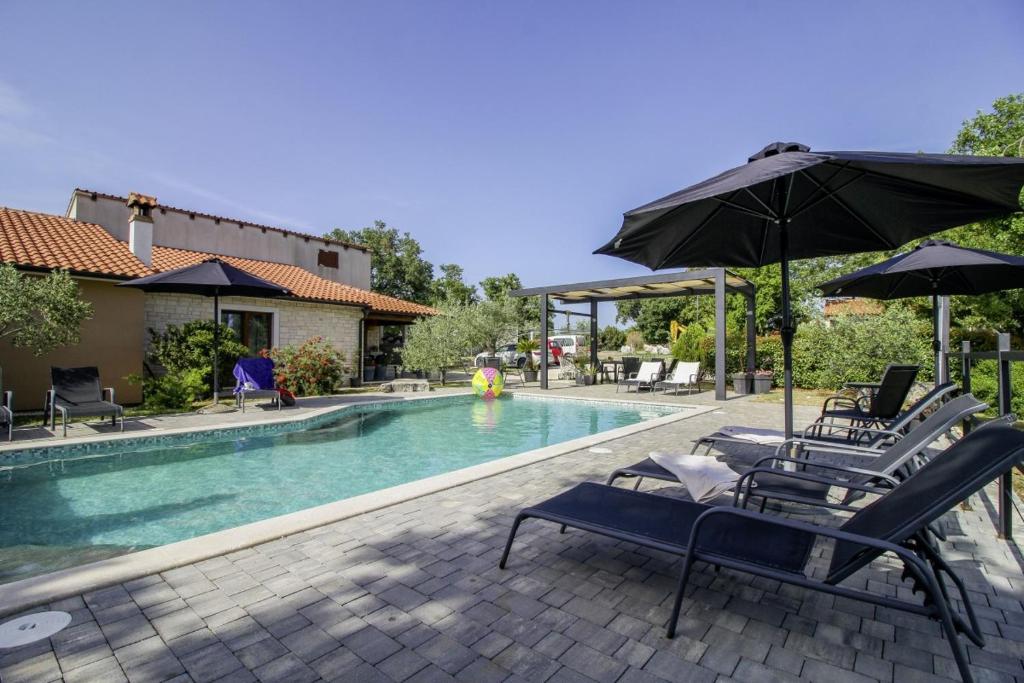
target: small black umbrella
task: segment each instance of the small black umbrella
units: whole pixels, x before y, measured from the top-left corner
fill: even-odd
[[[117,286],[133,287],[148,292],[182,293],[214,297],[213,389],[215,405],[219,389],[218,364],[219,334],[219,296],[279,297],[290,294],[290,290],[252,275],[214,257],[197,264],[121,283]]]
[[[938,296],[975,295],[1024,287],[1024,257],[962,247],[948,241],[926,240],[910,251],[899,254],[887,260],[832,280],[818,286],[824,296],[841,296],[862,297],[886,300],[922,296],[932,296],[933,314],[933,346],[936,356],[936,383],[940,377],[941,354],[938,308]]]
[[[773,143],[750,158],[748,163],[626,213],[621,229],[613,239],[594,253],[617,256],[655,269],[697,266],[758,266],[781,263],[782,282],[785,413],[786,436],[792,435],[792,339],[794,331],[789,298],[789,259],[894,249],[908,241],[951,227],[983,219],[1001,217],[1021,210],[1019,199],[1024,179],[1024,159],[969,156],[847,151],[814,153],[799,143]]]

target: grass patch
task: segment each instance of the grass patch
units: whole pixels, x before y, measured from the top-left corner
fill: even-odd
[[[827,397],[834,395],[835,392],[816,389],[809,389],[793,388],[793,397],[794,405],[810,406],[821,407]],[[780,387],[775,387],[770,392],[762,394],[758,394],[753,397],[753,401],[765,403],[772,403],[782,405],[784,402],[784,390]]]

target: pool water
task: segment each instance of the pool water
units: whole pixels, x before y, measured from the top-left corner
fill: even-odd
[[[489,401],[466,397],[349,409],[331,421],[305,430],[58,461],[10,471],[9,479],[0,481],[0,582],[140,549],[161,545],[335,501],[630,424],[673,411],[650,406],[522,398]]]

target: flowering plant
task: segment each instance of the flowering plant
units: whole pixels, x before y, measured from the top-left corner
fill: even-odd
[[[271,358],[275,364],[275,376],[278,386],[299,395],[320,395],[333,393],[345,379],[349,371],[345,363],[345,355],[334,347],[322,337],[316,336],[305,341],[299,347],[285,346],[261,351],[259,355]]]

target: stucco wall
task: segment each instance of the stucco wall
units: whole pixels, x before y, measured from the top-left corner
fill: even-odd
[[[157,245],[288,264],[299,266],[329,280],[365,289],[370,289],[370,254],[366,251],[309,237],[266,229],[239,222],[223,220],[219,222],[212,218],[173,210],[158,209],[153,212],[153,244]],[[68,209],[68,216],[80,220],[99,224],[118,239],[127,242],[130,212],[124,202],[99,196],[94,200],[90,195],[75,193]],[[318,254],[321,249],[338,252],[338,269],[318,266]]]
[[[355,367],[358,360],[359,326],[363,310],[357,307],[246,297],[222,297],[219,302],[222,310],[250,310],[267,311],[275,313],[272,335],[275,346],[298,345],[313,336],[322,336],[345,355],[347,362]],[[213,298],[182,294],[146,294],[144,305],[144,328],[162,332],[171,324],[178,325],[197,319],[211,319],[213,315]],[[146,342],[150,339],[147,331]]]
[[[141,387],[129,385],[124,379],[128,374],[142,374],[144,333],[143,316],[144,293],[132,289],[115,287],[114,283],[77,278],[83,298],[93,305],[93,317],[83,323],[79,345],[60,348],[38,357],[23,349],[17,349],[4,342],[0,342],[0,367],[3,371],[3,389],[15,391],[14,406],[16,411],[42,409],[45,393],[50,387],[50,366],[76,367],[83,366],[98,366],[103,386],[114,386],[118,403],[137,403],[141,401]]]

